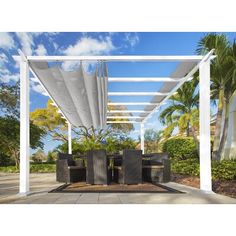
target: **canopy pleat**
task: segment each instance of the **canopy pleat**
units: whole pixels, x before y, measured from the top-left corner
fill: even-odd
[[[95,72],[90,74],[85,71],[81,62],[78,69],[73,71],[65,71],[59,66],[49,67],[47,62],[39,62],[35,61],[30,63],[32,69],[47,91],[62,112],[71,124],[77,127],[80,126],[84,126],[88,128],[92,126],[95,128],[104,128],[106,124],[107,90],[107,74],[103,71],[107,71],[105,63],[98,63]],[[100,74],[98,75],[99,70]]]

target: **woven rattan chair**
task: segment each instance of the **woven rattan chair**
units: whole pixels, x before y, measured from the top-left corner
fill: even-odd
[[[106,150],[92,150],[87,152],[87,159],[86,178],[86,182],[89,184],[98,184],[107,185],[110,183],[112,174],[111,170],[108,166],[108,159],[106,154]]]
[[[143,172],[143,179],[144,181],[153,182],[168,182],[170,181],[171,173],[170,161],[167,153],[153,153],[150,158],[149,160],[143,160],[143,164],[142,168]]]
[[[129,150],[127,149],[123,151],[123,154],[122,161],[121,165],[114,165],[114,180],[119,183],[122,184],[137,184],[142,183],[142,151],[140,150]]]
[[[58,155],[58,159],[56,162],[56,179],[58,182],[71,183],[82,181],[85,181],[86,175],[86,169],[82,161],[74,161],[73,158],[72,154],[67,154],[59,153]]]

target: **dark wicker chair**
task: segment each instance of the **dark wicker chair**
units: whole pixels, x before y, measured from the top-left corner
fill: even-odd
[[[143,179],[144,181],[153,182],[168,182],[170,181],[171,173],[170,161],[167,153],[153,153],[149,160],[143,160],[143,164],[142,168],[143,172]]]
[[[121,161],[120,165],[115,165],[115,162],[114,165],[114,180],[119,183],[122,184],[137,184],[142,183],[142,151],[140,150],[129,150],[127,149],[123,151],[122,163]]]
[[[82,181],[85,181],[86,177],[86,169],[82,160],[75,161],[73,158],[72,154],[67,154],[59,153],[58,155],[58,159],[56,162],[56,179],[58,182],[71,183]]]
[[[108,159],[106,154],[106,150],[89,150],[87,154],[87,159],[86,178],[86,182],[89,184],[98,184],[107,185],[110,183],[111,179],[112,171],[111,173],[111,168],[108,167]]]

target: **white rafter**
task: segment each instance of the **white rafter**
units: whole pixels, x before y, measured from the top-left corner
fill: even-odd
[[[150,111],[136,110],[109,110],[111,111],[107,111],[107,113],[149,113]]]
[[[145,102],[108,102],[108,105],[114,106],[127,105],[125,106],[136,105],[147,106],[149,105],[154,106],[152,105],[157,105],[160,103]]]
[[[163,77],[154,77],[156,78],[148,77],[109,77],[108,80],[108,82],[178,82],[183,78],[179,78]]]
[[[167,96],[168,94],[169,93],[153,92],[108,92],[108,96]]]
[[[105,61],[110,62],[115,61],[113,62],[124,61],[134,61],[159,62],[189,62],[197,62],[203,59],[203,56],[198,55],[174,56],[176,55],[170,56],[162,56],[156,55],[158,56],[142,55],[123,55],[121,56],[26,56],[27,60],[32,61],[49,61],[47,62],[54,61],[81,61],[79,60],[86,61]],[[16,60],[20,60],[20,56],[17,55],[12,57]],[[211,59],[215,58],[214,57],[213,55]]]

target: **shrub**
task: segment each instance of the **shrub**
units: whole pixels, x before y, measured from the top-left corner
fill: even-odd
[[[34,163],[33,165],[31,162],[30,167],[30,172],[33,173],[54,173],[56,170],[56,165],[54,164],[47,164],[41,163],[43,164],[38,164]],[[18,173],[19,171],[19,169],[15,166],[9,166],[5,167],[0,167],[0,172],[11,173]]]
[[[234,160],[224,160],[222,161],[213,161],[212,164],[212,175],[213,179],[230,180],[236,179],[236,161]]]
[[[172,160],[171,163],[171,171],[174,173],[182,174],[187,175],[195,176],[199,176],[200,170],[199,162],[198,159],[189,159],[185,160],[178,160],[180,161]]]
[[[212,161],[212,179],[215,180],[217,179],[222,180],[235,180],[236,178],[236,161],[234,160],[227,160],[223,161]],[[171,165],[171,169],[173,173],[184,174],[194,176],[199,176],[200,170],[199,160],[195,158],[195,159],[182,160],[176,161],[177,160],[172,160]]]
[[[194,141],[193,138],[187,137],[180,137],[178,138],[174,138],[168,139],[163,145],[163,149],[162,147],[163,152],[167,152],[172,159],[180,160],[184,160],[188,158],[196,158],[198,155],[196,150],[196,146]]]

